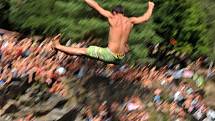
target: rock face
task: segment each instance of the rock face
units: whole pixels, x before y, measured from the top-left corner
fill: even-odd
[[[70,97],[67,98],[57,94],[53,94],[48,92],[48,88],[43,88],[46,86],[43,84],[28,84],[26,80],[24,79],[20,79],[20,80],[12,82],[11,84],[1,87],[0,92],[0,117],[3,118],[1,121],[13,121],[21,118],[23,119],[29,115],[33,115],[34,120],[37,121],[70,121],[67,119],[75,119],[77,114],[77,109],[76,111],[75,106],[77,106],[77,100],[78,99],[74,100],[75,96],[74,91],[70,92]],[[70,91],[69,89],[68,87],[68,91]]]
[[[78,112],[77,110],[72,108],[71,109],[67,108],[69,109],[61,109],[57,108],[55,109],[54,109],[51,111],[46,115],[36,119],[35,121],[73,121],[75,119]]]
[[[130,94],[131,95],[134,93],[144,94],[145,91],[140,89],[138,86],[119,82],[108,83],[111,81],[107,78],[103,77],[99,77],[92,75],[80,80],[76,78],[65,79],[63,83],[65,83],[65,87],[67,91],[67,96],[65,97],[57,94],[49,93],[48,88],[43,84],[37,83],[33,84],[29,84],[24,81],[16,82],[12,83],[12,84],[0,89],[1,94],[0,95],[1,100],[0,101],[1,106],[0,111],[0,115],[5,119],[0,121],[8,120],[6,121],[14,121],[18,119],[23,118],[22,119],[30,115],[33,115],[33,120],[36,121],[82,121],[81,110],[84,104],[94,105],[101,101],[108,100],[117,100],[121,99],[125,96]]]
[[[18,111],[18,108],[15,101],[9,100],[6,105],[3,105],[5,106],[1,109],[0,114],[0,116],[4,115],[4,114],[16,112]]]
[[[23,94],[25,91],[29,86],[29,85],[26,80],[27,79],[22,79],[24,80],[19,80],[11,82],[9,85],[5,85],[7,86],[1,88],[0,91],[0,108],[2,108],[7,102],[7,100],[12,99],[14,99]]]

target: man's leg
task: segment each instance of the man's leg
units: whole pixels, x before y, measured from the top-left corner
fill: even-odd
[[[71,55],[86,55],[87,51],[87,48],[82,48],[68,47],[60,45],[55,47],[57,48],[56,49],[60,51],[64,52]]]
[[[87,48],[71,48],[71,50],[70,50],[73,54],[78,55],[86,55],[87,51]]]
[[[86,55],[87,53],[87,48],[72,47],[69,47],[61,45],[59,41],[60,41],[60,39],[61,35],[59,34],[53,38],[53,43],[52,44],[53,48],[54,48],[65,53],[73,55]]]

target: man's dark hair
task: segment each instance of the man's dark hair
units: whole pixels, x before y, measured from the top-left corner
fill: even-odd
[[[116,6],[112,9],[112,13],[115,13],[113,12],[118,13],[124,14],[124,9],[122,5],[118,5]]]

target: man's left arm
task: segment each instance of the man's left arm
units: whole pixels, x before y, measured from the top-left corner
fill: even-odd
[[[141,24],[149,20],[152,14],[154,7],[154,3],[150,1],[148,3],[148,8],[146,12],[143,16],[137,17],[131,17],[130,19],[133,24]]]

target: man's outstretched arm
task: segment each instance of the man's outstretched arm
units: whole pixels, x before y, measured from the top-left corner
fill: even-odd
[[[133,24],[140,24],[145,22],[149,20],[152,14],[154,7],[154,3],[150,1],[148,3],[148,9],[144,15],[139,17],[131,17],[130,19]]]
[[[108,18],[112,16],[112,13],[111,12],[104,9],[96,2],[93,0],[84,0],[88,5],[96,10],[102,15]]]

